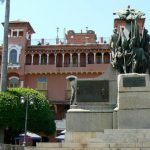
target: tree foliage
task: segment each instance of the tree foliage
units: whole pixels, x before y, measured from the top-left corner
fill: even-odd
[[[28,115],[28,120],[27,129],[28,131],[37,132],[45,132],[46,134],[50,134],[55,132],[56,129],[54,120],[52,108],[51,110],[48,102],[44,96],[38,92],[32,89],[22,88],[13,88],[8,90],[5,92],[1,92],[0,95],[0,128],[6,128],[6,127],[16,130],[24,132],[25,114],[26,104],[27,100],[29,100]],[[25,99],[25,103],[21,103],[21,97],[22,95]],[[29,98],[32,98],[33,103],[31,106]]]

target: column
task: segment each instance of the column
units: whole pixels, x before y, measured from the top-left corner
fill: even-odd
[[[41,63],[41,54],[39,54],[39,66]]]
[[[72,53],[70,53],[70,65],[72,68],[73,64],[72,66],[73,62],[72,57]]]
[[[94,64],[96,64],[96,53],[94,51]]]
[[[78,53],[78,67],[80,67],[80,53]]]
[[[49,63],[49,54],[47,54],[47,66]]]
[[[55,62],[54,60],[55,64],[56,65],[57,54],[55,52],[54,56],[55,54]]]
[[[102,65],[104,62],[104,53],[102,53]]]
[[[86,53],[86,66],[88,63],[88,53]]]
[[[9,36],[13,37],[13,28],[11,31],[11,35]]]
[[[17,31],[17,37],[19,37],[19,29],[15,30]]]
[[[62,67],[64,67],[64,52],[62,55]]]
[[[23,89],[24,85],[24,81],[20,81],[20,87],[22,87]]]
[[[31,57],[31,65],[33,65],[33,60],[34,54],[32,54]]]
[[[110,63],[112,58],[111,56],[111,53],[109,53],[110,57]]]

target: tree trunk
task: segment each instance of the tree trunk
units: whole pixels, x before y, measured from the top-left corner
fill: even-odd
[[[1,86],[0,90],[2,91],[6,91],[7,89],[7,73],[8,57],[8,39],[9,23],[10,7],[10,0],[6,0],[5,16],[4,29],[3,49],[2,56],[1,76]]]

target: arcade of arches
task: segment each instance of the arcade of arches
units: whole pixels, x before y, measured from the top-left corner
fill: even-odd
[[[100,52],[94,53],[90,52],[88,53],[57,53],[45,54],[47,53],[39,54],[38,53],[32,54],[27,54],[26,57],[26,65],[45,65],[52,64],[57,66],[55,67],[84,67],[88,64],[106,64],[111,62],[111,53],[107,52],[102,53]]]

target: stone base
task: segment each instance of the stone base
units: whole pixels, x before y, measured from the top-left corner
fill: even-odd
[[[105,129],[112,129],[113,127],[113,110],[112,112],[108,111],[104,111],[104,110],[100,112],[101,111],[94,111],[82,109],[71,109],[67,112],[66,121],[66,129],[69,133],[69,131],[74,132],[99,132],[104,130]]]
[[[150,148],[150,130],[148,129],[114,129],[116,130],[111,129],[107,129],[102,132],[67,132],[65,136],[66,136],[65,142],[59,143],[38,143],[37,142],[36,147],[26,147],[26,150],[149,150]],[[74,138],[74,142],[73,140]]]
[[[117,114],[118,120],[118,129],[149,129],[150,127],[150,109],[130,109],[126,110],[118,110]]]
[[[66,132],[65,135],[65,142],[70,143],[86,143],[90,140],[88,139],[96,138],[96,132],[92,132],[88,131],[90,132]]]
[[[149,75],[147,74],[136,74],[133,73],[129,74],[122,74],[118,76],[118,98],[117,104],[118,108],[114,110],[118,113],[116,115],[117,119],[117,123],[118,129],[146,129],[150,128],[150,82]]]

